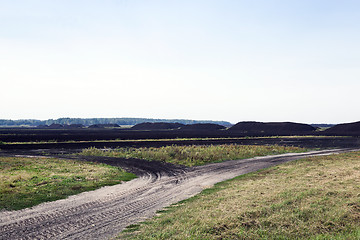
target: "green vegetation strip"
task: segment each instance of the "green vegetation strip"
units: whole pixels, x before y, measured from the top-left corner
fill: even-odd
[[[243,159],[258,156],[264,156],[274,154],[280,154],[290,152],[304,152],[306,149],[295,147],[289,147],[274,145],[270,146],[248,145],[224,144],[220,145],[202,145],[180,146],[175,145],[156,148],[152,147],[146,148],[117,148],[112,150],[92,148],[84,149],[80,154],[88,156],[92,155],[127,158],[138,158],[152,161],[154,160],[189,166],[203,165],[208,163],[217,162],[228,160]]]
[[[0,157],[0,209],[15,210],[33,206],[43,202],[58,200],[85,191],[93,190],[106,185],[112,185],[122,183],[120,182],[130,180],[136,177],[134,174],[128,173],[118,168],[102,164],[69,160],[65,160],[50,158],[31,158],[9,157]]]
[[[343,154],[308,158],[288,163],[253,173],[248,174],[220,183],[196,196],[172,206],[162,211],[153,219],[140,224],[130,225],[119,237],[127,239],[355,239],[360,239],[360,152],[352,152]]]

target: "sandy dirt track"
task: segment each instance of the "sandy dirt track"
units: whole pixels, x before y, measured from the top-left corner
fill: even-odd
[[[210,164],[203,166],[191,168],[179,167],[172,165],[133,159],[132,160],[98,157],[86,157],[81,159],[103,162],[119,166],[137,174],[138,178],[123,184],[107,187],[73,196],[66,199],[42,204],[34,207],[18,211],[0,211],[0,239],[107,239],[113,237],[127,226],[144,220],[153,216],[158,210],[194,195],[218,182],[226,180],[243,174],[290,161],[310,156],[325,155],[349,151],[353,151],[355,149],[338,149],[334,150],[326,150],[303,153],[287,154],[261,157]]]

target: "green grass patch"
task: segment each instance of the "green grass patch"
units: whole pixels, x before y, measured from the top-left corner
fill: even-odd
[[[130,180],[136,177],[134,174],[128,173],[121,169],[103,164],[70,160],[64,160],[52,158],[31,158],[9,157],[0,157],[0,209],[17,210],[33,206],[43,202],[58,200],[81,192],[93,190],[103,186],[118,184],[124,181]]]
[[[136,148],[97,149],[93,148],[84,149],[80,154],[87,156],[93,155],[100,156],[118,157],[125,158],[138,158],[152,161],[154,160],[189,166],[203,165],[208,163],[217,162],[228,160],[243,159],[258,156],[262,156],[292,152],[304,152],[306,149],[295,147],[288,147],[276,145],[267,146],[251,145],[221,144],[223,145],[201,145],[179,146],[175,145],[156,148],[152,147]]]
[[[124,232],[118,237],[128,239],[314,239],[318,240],[331,239],[360,239],[360,152],[354,152],[336,155],[313,157],[292,162],[245,175],[217,184],[212,188],[206,190],[194,197],[171,206],[154,218],[141,224],[131,231]]]

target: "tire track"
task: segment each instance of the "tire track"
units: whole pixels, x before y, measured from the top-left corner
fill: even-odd
[[[354,150],[348,149],[336,149],[301,153],[296,153],[262,157],[216,163],[190,168],[181,167],[169,164],[133,159],[123,159],[99,157],[76,157],[80,159],[101,162],[125,168],[137,173],[140,177],[129,182],[84,193],[54,202],[44,203],[34,207],[18,211],[0,211],[0,239],[106,239],[114,236],[127,226],[153,216],[158,210],[194,195],[218,182],[230,179],[236,176],[297,159],[312,156],[333,154]]]

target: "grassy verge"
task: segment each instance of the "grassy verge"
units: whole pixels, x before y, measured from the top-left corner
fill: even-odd
[[[0,209],[15,210],[33,206],[43,202],[66,198],[67,196],[76,194],[82,192],[92,190],[107,185],[114,185],[137,177],[133,174],[127,173],[118,168],[101,164],[69,160],[63,160],[51,158],[26,158],[0,157]]]
[[[161,212],[157,217],[142,224],[129,226],[119,237],[129,239],[360,239],[360,152],[353,152],[344,154],[309,158],[291,162],[254,173],[244,175],[217,185],[188,200],[179,203]]]
[[[288,147],[276,145],[269,146],[251,145],[221,144],[223,145],[202,145],[180,146],[173,145],[171,146],[166,146],[158,148],[151,147],[147,148],[118,148],[113,150],[92,148],[85,149],[79,154],[86,155],[91,155],[104,156],[128,158],[137,158],[149,160],[155,160],[162,161],[189,166],[201,165],[213,162],[249,158],[257,156],[264,156],[274,154],[279,154],[289,152],[302,152],[306,149],[295,147]]]

